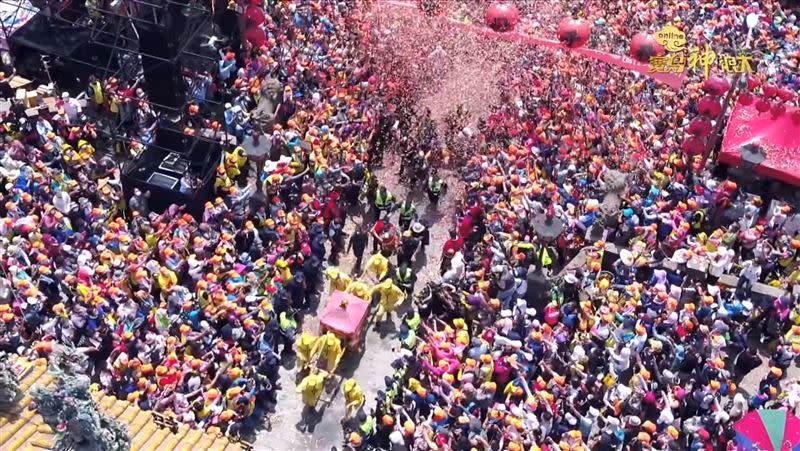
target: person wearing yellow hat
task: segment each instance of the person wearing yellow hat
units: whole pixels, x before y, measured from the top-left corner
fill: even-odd
[[[369,286],[365,283],[360,280],[356,279],[351,282],[347,287],[345,291],[346,293],[351,294],[366,301],[371,301],[371,291]]]
[[[389,261],[382,253],[378,252],[371,256],[367,261],[365,267],[365,272],[370,273],[378,280],[383,280],[389,270]]]
[[[304,331],[295,339],[295,350],[297,366],[303,370],[307,369],[315,347],[317,346],[318,337],[311,335],[308,331]]]
[[[311,353],[312,359],[316,356],[319,356],[319,360],[325,365],[324,369],[330,373],[335,372],[339,362],[344,353],[344,349],[339,338],[337,338],[332,332],[328,332],[319,338],[314,345]]]
[[[379,306],[376,315],[376,325],[385,319],[390,321],[391,317],[391,313],[402,303],[405,298],[405,292],[399,287],[389,278],[380,283],[375,285],[372,290],[372,295],[378,294],[379,298]]]
[[[351,419],[365,403],[365,397],[362,390],[354,379],[348,379],[344,382],[342,390],[345,398],[345,413],[344,420],[347,421]]]
[[[317,373],[311,373],[302,379],[296,388],[296,392],[301,394],[302,401],[305,406],[302,415],[305,420],[309,415],[314,413],[316,405],[320,398],[324,389],[325,371]]]
[[[329,282],[330,293],[332,293],[335,291],[345,291],[349,285],[352,281],[351,277],[336,267],[328,267],[325,271],[325,275]]]

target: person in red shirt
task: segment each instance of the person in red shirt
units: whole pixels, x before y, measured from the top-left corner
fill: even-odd
[[[464,239],[455,232],[457,231],[450,231],[450,238],[444,243],[442,251],[443,255],[447,254],[447,251],[451,249],[455,252],[460,251],[463,247],[464,243]]]

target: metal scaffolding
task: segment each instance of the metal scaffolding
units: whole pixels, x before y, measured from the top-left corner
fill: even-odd
[[[201,3],[186,3],[173,0],[66,0],[29,3],[25,0],[0,0],[0,5],[7,5],[6,10],[14,10],[13,18],[18,14],[44,14],[51,24],[74,31],[75,33],[88,32],[88,43],[109,50],[102,57],[93,61],[84,54],[55,54],[48,57],[89,67],[99,78],[137,79],[143,75],[142,57],[157,61],[149,70],[164,64],[175,64],[181,61],[202,62],[210,67],[216,67],[218,59],[191,51],[203,31],[211,28],[212,11]],[[184,23],[178,35],[171,37],[177,48],[172,58],[167,58],[142,51],[139,41],[141,29],[166,28],[169,20],[174,20],[176,14],[182,14]],[[137,98],[132,99],[148,103],[158,119],[160,128],[180,127],[181,119],[192,99],[189,95],[183,106],[175,107]],[[120,123],[110,125],[102,133],[114,143],[126,143],[135,141]],[[6,43],[16,29],[6,26],[5,21],[0,21],[0,28]],[[222,107],[217,102],[206,100],[214,108]],[[181,73],[183,77],[191,79],[191,74]],[[43,65],[46,72],[48,62],[43,59]],[[209,140],[205,137],[197,138],[203,140]]]

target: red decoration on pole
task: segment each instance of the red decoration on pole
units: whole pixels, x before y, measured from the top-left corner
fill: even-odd
[[[757,111],[761,112],[762,113],[769,111],[771,108],[771,102],[767,99],[763,97],[761,97],[756,103],[755,107]]]
[[[700,155],[703,153],[706,144],[704,139],[696,136],[690,136],[685,139],[682,145],[682,149],[687,155],[692,156]]]
[[[787,88],[783,87],[778,90],[777,95],[782,101],[787,102],[791,101],[794,97],[794,92],[791,90]]]
[[[749,92],[745,91],[742,91],[739,95],[738,99],[739,103],[743,104],[744,105],[748,105],[752,104],[754,100],[754,96]]]
[[[691,134],[698,137],[704,137],[708,136],[711,132],[713,128],[712,122],[708,119],[701,116],[696,116],[691,122],[688,127],[687,132]]]
[[[715,96],[707,95],[700,99],[697,106],[698,112],[702,115],[710,118],[714,118],[718,117],[722,110],[719,100]]]
[[[253,26],[246,29],[244,33],[244,38],[251,44],[257,47],[259,47],[267,42],[266,32],[259,26]]]
[[[703,86],[703,90],[707,93],[716,96],[720,96],[727,92],[730,88],[730,84],[727,79],[713,76],[706,80]]]
[[[760,87],[761,81],[756,77],[752,76],[748,76],[747,79],[747,85],[749,90],[751,91],[755,90],[759,85]]]
[[[565,18],[561,20],[558,26],[557,33],[557,39],[568,48],[576,48],[584,46],[589,40],[591,32],[591,28],[588,22],[579,19]]]
[[[657,43],[655,38],[653,35],[642,33],[638,33],[632,38],[630,49],[630,56],[636,60],[643,63],[648,63],[651,57],[656,56],[662,56],[666,53],[664,47]]]
[[[510,3],[496,1],[491,4],[487,10],[485,18],[487,26],[493,30],[499,32],[513,31],[516,26],[519,22],[519,13],[516,7]]]
[[[767,97],[774,97],[777,93],[777,87],[771,84],[764,84],[762,87],[763,94]]]
[[[265,20],[265,14],[262,8],[254,5],[250,5],[245,9],[244,14],[245,19],[246,23],[245,27],[248,28],[259,25],[263,24]]]

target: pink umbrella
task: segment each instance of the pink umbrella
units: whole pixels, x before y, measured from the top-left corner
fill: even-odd
[[[800,451],[800,419],[784,410],[759,409],[750,412],[734,426],[736,433],[737,449],[745,451],[755,450],[772,451]]]

